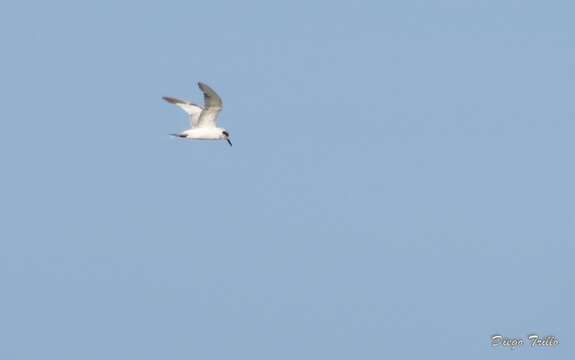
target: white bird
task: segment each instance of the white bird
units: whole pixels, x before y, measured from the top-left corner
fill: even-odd
[[[164,100],[179,107],[186,112],[189,116],[191,124],[191,128],[180,133],[171,135],[178,137],[187,139],[210,140],[226,140],[231,147],[230,134],[225,129],[217,126],[217,121],[219,113],[223,107],[222,101],[215,91],[205,84],[199,81],[198,85],[204,95],[204,109],[200,106],[190,102],[170,97],[163,97]]]

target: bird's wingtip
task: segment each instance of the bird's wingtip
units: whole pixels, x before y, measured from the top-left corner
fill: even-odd
[[[162,99],[169,103],[174,104],[183,103],[183,101],[172,97],[162,97]]]

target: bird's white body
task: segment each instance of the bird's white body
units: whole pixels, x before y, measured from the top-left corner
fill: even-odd
[[[226,140],[231,146],[230,135],[225,129],[217,126],[217,121],[219,113],[223,107],[223,103],[220,97],[216,94],[214,90],[202,83],[198,84],[204,95],[204,108],[193,103],[169,97],[164,97],[164,100],[177,106],[186,112],[189,116],[191,128],[178,134],[171,134],[181,138],[199,140]]]
[[[181,131],[181,135],[186,135],[186,139],[203,140],[218,140],[227,138],[222,133],[227,130],[218,127],[208,128],[202,128],[198,127],[196,128],[191,128],[182,132]]]

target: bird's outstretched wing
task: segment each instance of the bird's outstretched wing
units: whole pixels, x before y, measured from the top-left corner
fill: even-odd
[[[203,110],[204,109],[200,106],[187,101],[182,100],[170,97],[163,97],[164,100],[168,102],[177,106],[183,110],[189,115],[192,128],[197,127],[199,122],[200,116]]]
[[[204,95],[204,108],[200,115],[198,122],[198,127],[217,127],[217,120],[219,113],[223,107],[223,103],[221,99],[213,89],[203,83],[199,82],[198,85],[202,91]]]

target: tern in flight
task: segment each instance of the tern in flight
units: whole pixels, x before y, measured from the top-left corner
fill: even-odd
[[[225,129],[217,126],[217,122],[218,116],[223,107],[222,101],[215,91],[205,84],[199,81],[198,85],[204,95],[204,108],[191,102],[185,101],[170,97],[163,97],[164,100],[179,107],[186,112],[189,116],[191,124],[191,128],[180,133],[171,135],[178,137],[187,139],[208,140],[226,140],[231,147],[230,133]]]

